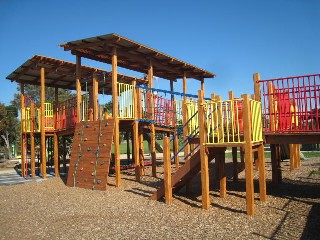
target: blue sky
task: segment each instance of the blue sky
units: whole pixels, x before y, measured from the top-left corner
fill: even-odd
[[[212,0],[204,1],[192,1],[188,0],[174,1],[131,1],[127,0],[117,1],[84,1],[80,0],[76,1],[67,0],[39,1],[0,0],[0,78],[2,89],[0,96],[0,102],[8,104],[16,91],[16,84],[4,79],[14,70],[34,54],[38,54],[74,62],[75,57],[58,46],[60,43],[110,33],[116,33],[156,49],[167,54],[217,74],[217,78],[205,80],[206,96],[215,93],[227,98],[228,91],[233,90],[236,96],[246,93],[253,94],[253,85],[252,76],[254,72],[260,72],[262,79],[300,75],[315,73],[320,73],[320,0],[271,0],[267,1],[253,0],[231,1],[227,0],[221,1]],[[195,95],[200,86],[199,81],[190,81],[188,83],[188,92]],[[83,64],[110,70],[110,65],[84,60]],[[157,80],[154,87],[169,89],[169,82]],[[143,74],[128,72],[120,68],[119,72],[140,77]],[[176,91],[181,90],[182,82],[178,81],[175,85]]]

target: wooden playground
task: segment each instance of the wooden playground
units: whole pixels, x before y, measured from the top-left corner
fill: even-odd
[[[238,98],[230,91],[228,99],[222,99],[219,95],[212,93],[210,97],[204,97],[205,79],[216,77],[212,73],[141,44],[116,34],[99,36],[65,43],[60,47],[76,56],[76,64],[35,54],[6,78],[20,84],[21,94],[21,130],[22,176],[36,177],[37,170],[46,179],[50,157],[54,164],[54,175],[59,177],[60,163],[65,162],[66,154],[60,159],[58,146],[62,144],[65,150],[65,139],[68,135],[73,137],[72,149],[67,180],[67,186],[99,190],[106,190],[111,162],[114,162],[117,187],[121,186],[120,132],[127,134],[131,138],[136,181],[140,181],[145,169],[143,142],[148,136],[150,143],[152,176],[157,178],[156,141],[156,133],[163,133],[163,151],[164,177],[162,185],[150,197],[153,201],[164,197],[167,204],[172,203],[173,192],[187,186],[196,174],[201,173],[202,209],[210,208],[209,185],[209,161],[215,160],[215,173],[219,180],[220,188],[220,197],[224,198],[227,194],[225,167],[225,155],[227,148],[232,149],[233,159],[233,179],[237,181],[238,171],[237,148],[242,152],[241,160],[245,170],[246,200],[247,215],[254,215],[254,169],[259,170],[259,192],[261,201],[266,201],[266,178],[264,152],[264,144],[270,144],[272,165],[272,181],[276,183],[281,182],[280,144],[289,143],[291,171],[300,165],[300,144],[311,143],[320,143],[320,74],[265,80],[261,80],[259,74],[254,74],[254,95],[244,94]],[[82,57],[112,65],[111,72],[81,65]],[[40,103],[35,103],[33,99],[25,95],[24,87],[29,84],[40,86]],[[108,95],[112,97],[112,112],[107,112],[99,102],[99,95]],[[119,74],[118,66],[145,74],[146,78],[137,78]],[[76,96],[63,102],[59,101],[58,89],[75,90]],[[199,90],[197,95],[188,94],[187,80],[199,82]],[[46,102],[45,86],[55,88],[55,102]],[[154,88],[154,76],[168,82],[168,90]],[[35,139],[40,140],[39,164],[37,169]],[[182,81],[182,92],[175,92],[175,86]],[[177,157],[182,151],[183,159]],[[172,173],[172,162],[176,166]],[[173,152],[169,151],[172,144]]]

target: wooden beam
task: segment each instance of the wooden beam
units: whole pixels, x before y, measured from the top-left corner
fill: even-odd
[[[59,176],[60,167],[59,158],[59,151],[58,136],[56,132],[55,131],[53,140],[54,150],[54,168],[56,178],[58,176]]]
[[[203,106],[204,100],[203,91],[199,89],[198,93],[199,97],[198,98],[198,106],[199,126],[200,148],[201,174],[202,196],[202,208],[207,210],[210,206],[209,185],[209,176],[208,157],[206,151],[206,145],[205,147],[206,139],[205,117],[204,114],[204,104]]]
[[[281,160],[280,153],[280,145],[278,144],[270,144],[271,157],[272,169],[272,183],[277,184],[281,182],[282,180]]]
[[[218,159],[219,165],[219,171],[220,189],[220,196],[221,198],[225,198],[226,196],[226,177],[225,160],[225,152],[226,148],[219,148],[219,150],[220,150],[218,155],[219,161]]]
[[[120,187],[121,186],[121,182],[120,161],[120,150],[119,133],[119,129],[118,108],[118,97],[117,70],[117,62],[118,64],[117,55],[117,49],[113,47],[112,58],[112,90],[113,110],[113,115],[115,123],[114,126],[114,147],[115,163],[116,183],[116,187]]]
[[[274,94],[272,82],[268,82],[268,98],[269,110],[270,128],[269,128],[273,133],[276,129],[276,116],[274,95],[272,94]]]
[[[242,105],[243,113],[243,121],[244,133],[245,147],[244,145],[245,151],[245,169],[246,191],[246,204],[247,214],[249,215],[253,215],[254,213],[254,192],[253,171],[252,146],[252,141],[251,137],[252,133],[251,124],[251,120],[250,107],[249,98],[248,94],[244,94],[242,95],[243,101]]]
[[[253,76],[254,86],[254,90],[255,100],[261,102],[261,97],[260,82],[259,84],[260,78],[260,74],[258,73],[254,73]]]
[[[25,87],[24,83],[21,83],[20,86],[20,101],[21,119],[20,123],[21,141],[21,174],[23,178],[25,175],[25,160],[26,162],[25,153],[26,149],[24,135],[25,130],[26,132],[25,125],[25,120],[26,116],[25,107],[25,95],[24,91]]]
[[[83,49],[93,47],[103,47],[107,45],[108,44],[112,44],[120,41],[120,38],[116,37],[118,38],[108,39],[104,39],[103,41],[101,37],[100,40],[101,41],[91,42],[87,42],[83,41],[83,43],[78,45],[70,43],[60,45],[65,48],[63,49],[66,51],[77,49]]]
[[[156,174],[156,151],[155,146],[156,142],[155,137],[155,128],[154,123],[151,123],[150,126],[150,143],[151,151],[152,169],[152,176],[154,177],[158,176]],[[148,79],[148,84],[149,88],[153,88],[153,63],[152,59],[149,60]],[[151,119],[154,120],[154,103],[153,94],[151,91],[150,95],[151,94],[149,101],[150,101],[150,106],[152,106],[152,112]]]
[[[99,85],[97,75],[95,72],[93,75],[93,94],[92,98],[93,104],[93,114],[94,120],[98,120],[99,116],[98,114],[99,110],[98,112],[99,107],[98,98],[98,91]]]
[[[133,126],[133,140],[132,138],[133,144],[133,152],[134,156],[133,156],[135,163],[135,172],[136,180],[139,181],[140,181],[140,168],[139,149],[139,145],[140,147],[139,140],[139,122],[136,120],[140,118],[140,114],[139,114],[141,106],[140,105],[140,90],[142,89],[134,88],[134,118],[135,118]],[[134,83],[134,87],[135,85],[137,83]]]
[[[265,161],[264,150],[264,146],[262,143],[258,148],[258,156],[259,162],[258,160],[259,166],[259,186],[260,200],[263,202],[267,201],[266,200],[266,178]]]
[[[46,177],[46,148],[45,129],[45,68],[42,67],[40,70],[41,82],[40,94],[41,110],[41,122],[40,127],[41,139],[41,143],[40,145],[41,149],[41,153],[42,171],[42,178],[45,179]]]
[[[31,127],[30,138],[30,142],[31,164],[31,177],[34,178],[36,177],[35,168],[35,143],[34,134],[35,128],[34,130],[35,122],[35,107],[33,102],[31,102],[31,108],[30,106],[31,116]]]
[[[164,177],[165,195],[165,200],[166,204],[172,204],[172,186],[171,167],[170,150],[170,146],[169,137],[164,137],[163,141],[164,151],[163,155],[164,163]]]
[[[81,85],[80,81],[81,77],[81,57],[77,55],[76,58],[76,88],[77,106],[77,122],[80,122],[81,120]]]

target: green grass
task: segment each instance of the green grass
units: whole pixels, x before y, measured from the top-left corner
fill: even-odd
[[[318,170],[314,170],[309,173],[309,177],[314,174],[320,175],[320,170],[316,171]]]

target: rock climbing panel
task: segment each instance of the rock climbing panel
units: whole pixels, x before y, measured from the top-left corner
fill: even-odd
[[[109,120],[95,121],[83,121],[76,124],[70,162],[67,182],[67,186],[84,188],[96,190],[106,190],[107,179],[109,170],[114,129],[114,119],[107,119]]]

